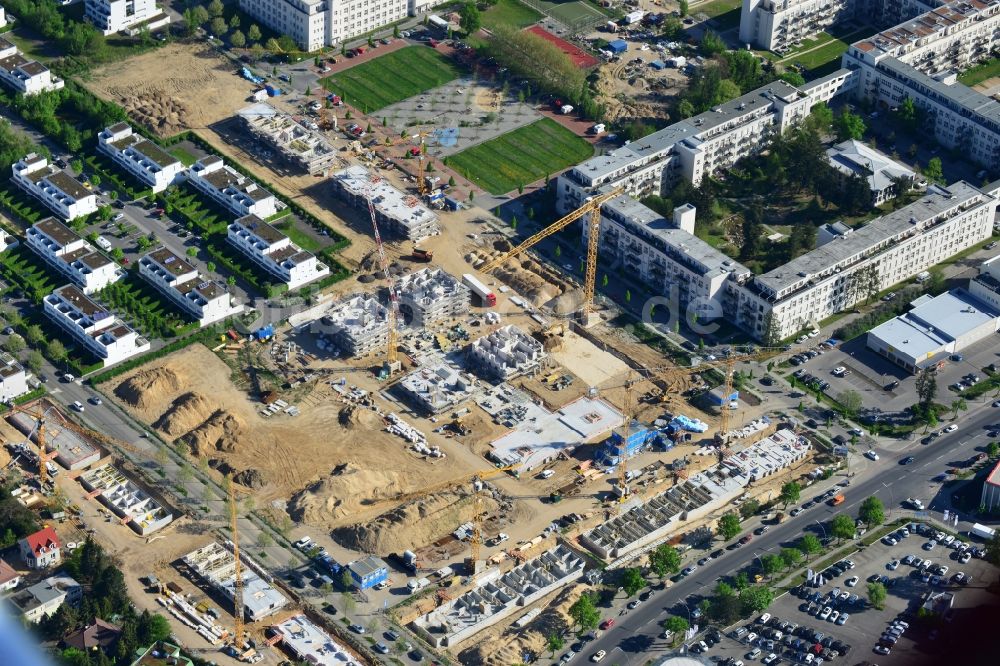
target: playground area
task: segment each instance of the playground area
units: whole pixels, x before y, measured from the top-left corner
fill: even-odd
[[[509,96],[505,99],[500,89],[479,84],[469,78],[460,78],[434,89],[413,96],[384,108],[378,115],[396,135],[403,132],[413,135],[426,132],[424,140],[429,154],[435,157],[445,157],[518,129],[541,118],[537,111]]]

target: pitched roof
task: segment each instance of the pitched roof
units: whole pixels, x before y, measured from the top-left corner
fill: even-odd
[[[39,555],[42,549],[51,547],[60,548],[61,546],[54,529],[49,526],[39,531],[24,538],[23,541],[26,541],[34,554]]]
[[[66,636],[63,640],[63,644],[67,647],[73,647],[83,650],[87,650],[97,647],[106,648],[114,644],[121,634],[121,628],[97,617],[93,623]]]
[[[0,585],[3,585],[17,578],[20,574],[4,560],[0,558]]]

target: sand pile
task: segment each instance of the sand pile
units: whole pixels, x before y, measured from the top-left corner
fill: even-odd
[[[416,549],[431,543],[447,535],[460,525],[473,519],[475,510],[471,493],[461,489],[434,494],[402,505],[371,520],[334,529],[331,535],[339,544],[349,549],[382,555]],[[497,505],[487,498],[483,503],[487,511],[494,511]]]
[[[550,301],[560,294],[560,288],[544,279],[537,271],[539,265],[532,260],[518,257],[509,260],[494,273],[500,280],[514,288],[518,293],[531,300],[534,305],[539,306]]]
[[[155,407],[169,400],[185,384],[185,377],[169,367],[158,367],[139,371],[134,375],[119,384],[114,390],[114,394],[129,406],[144,411]]]
[[[287,508],[290,515],[295,521],[321,525],[333,525],[374,501],[391,498],[409,490],[401,487],[400,473],[382,470],[366,470],[344,464],[337,467],[328,475],[293,495]]]
[[[356,429],[371,430],[381,430],[384,424],[381,419],[376,413],[369,409],[352,404],[344,406],[338,413],[338,422],[347,429],[352,430]]]
[[[121,103],[130,116],[162,136],[170,136],[188,128],[183,118],[188,117],[189,111],[187,105],[161,92],[157,91],[151,94],[140,96],[130,95],[122,98]]]
[[[185,438],[195,456],[203,456],[213,451],[235,452],[241,442],[249,437],[249,431],[244,421],[232,413],[219,409],[200,425],[189,432]]]
[[[480,635],[483,639],[477,644],[461,652],[459,658],[462,663],[475,663],[487,666],[506,666],[523,661],[522,655],[527,651],[540,655],[547,653],[547,637],[553,633],[564,635],[570,631],[574,625],[568,613],[569,608],[590,586],[578,583],[562,591],[551,606],[547,608],[524,629],[511,628],[498,635],[494,632],[484,632]]]
[[[215,408],[203,394],[196,392],[187,392],[178,397],[153,425],[168,435],[171,439],[175,439],[201,425],[214,413]]]

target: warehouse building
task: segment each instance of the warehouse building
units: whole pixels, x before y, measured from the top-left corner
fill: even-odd
[[[332,183],[338,195],[353,206],[367,209],[369,196],[372,201],[381,233],[387,235],[391,234],[413,241],[418,241],[427,237],[440,233],[437,215],[421,203],[417,197],[400,191],[382,178],[375,178],[363,167],[355,165],[334,174]]]
[[[470,291],[460,280],[442,269],[426,268],[403,276],[398,280],[397,285],[401,311],[412,328],[423,328],[450,319],[464,317],[470,312]]]

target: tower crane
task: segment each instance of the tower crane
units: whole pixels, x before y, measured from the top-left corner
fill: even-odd
[[[233,596],[234,608],[234,646],[241,653],[244,648],[244,614],[242,566],[240,559],[238,525],[237,502],[236,497],[235,486],[230,473],[227,477],[227,488],[234,558],[234,592]]]
[[[418,169],[418,191],[421,198],[425,197],[428,193],[429,189],[424,176],[424,161],[426,157],[424,150],[425,147],[424,138],[430,135],[429,132],[421,131],[414,135],[414,139],[419,137],[419,155],[417,155]]]
[[[367,203],[381,269],[389,292],[390,305],[387,315],[388,328],[386,358],[383,373],[386,377],[390,376],[400,369],[400,363],[398,357],[398,327],[402,319],[399,308],[399,296],[395,283],[391,275],[388,262],[378,224],[373,198],[373,192],[375,185],[382,179],[373,165],[366,194]]]
[[[589,214],[589,229],[583,302],[580,314],[585,323],[592,312],[595,287],[601,211],[601,205],[622,193],[625,189],[620,187],[607,193],[591,197],[578,208],[527,239],[511,250],[486,263],[480,270],[485,273],[492,272],[509,260],[521,254],[539,242],[563,229],[573,222]]]
[[[51,406],[40,412],[31,409],[25,406],[15,407],[12,413],[23,413],[35,419],[35,425],[28,435],[28,441],[30,442],[33,436],[38,449],[39,482],[43,488],[46,483],[48,478],[47,463],[57,457],[57,452],[47,453],[45,445],[46,429],[46,423],[45,416],[56,407]]]

